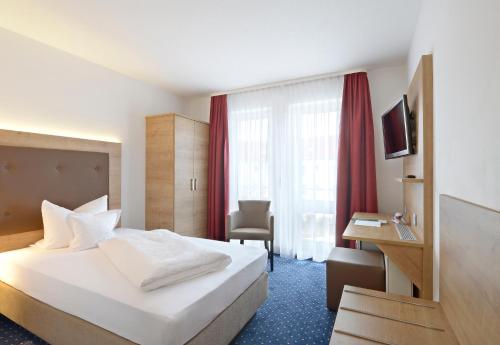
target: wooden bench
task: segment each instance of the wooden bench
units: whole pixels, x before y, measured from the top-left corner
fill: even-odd
[[[399,345],[418,345],[427,344],[454,345],[458,342],[439,303],[431,301],[386,293],[374,290],[365,289],[346,285],[344,288],[330,344],[337,345],[372,344]]]

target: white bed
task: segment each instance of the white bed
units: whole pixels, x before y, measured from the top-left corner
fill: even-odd
[[[204,328],[239,296],[265,271],[267,260],[267,252],[263,249],[195,238],[189,238],[196,243],[229,254],[232,258],[232,264],[222,271],[213,273],[171,286],[145,293],[132,285],[113,265],[98,248],[79,252],[71,252],[65,249],[46,251],[31,247],[8,252],[0,253],[0,280],[34,298],[62,311],[71,314],[137,343],[171,345],[184,344]],[[118,229],[117,235],[140,230]]]

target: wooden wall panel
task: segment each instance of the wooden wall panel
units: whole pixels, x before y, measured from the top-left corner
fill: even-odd
[[[404,201],[407,211],[407,221],[411,222],[412,214],[417,214],[417,224],[411,228],[419,238],[424,241],[422,266],[423,272],[421,294],[423,298],[432,299],[433,295],[433,229],[434,215],[433,166],[434,155],[433,140],[433,78],[432,55],[424,55],[421,60],[409,87],[407,94],[410,110],[414,113],[417,135],[416,154],[408,156],[403,159],[403,170],[404,176],[411,175],[423,179],[423,183],[404,183]]]
[[[440,195],[440,302],[461,345],[481,344],[488,345],[498,344],[500,340],[500,271],[499,267],[500,259],[500,212],[482,207],[450,196]]]

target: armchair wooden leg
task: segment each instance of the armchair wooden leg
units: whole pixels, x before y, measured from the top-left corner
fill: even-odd
[[[244,240],[240,240],[240,244],[243,245],[244,244]]]
[[[271,259],[271,272],[273,271],[274,265],[274,250],[273,241],[271,241],[270,248],[271,246],[270,250],[271,256],[270,261]]]
[[[269,250],[268,241],[266,241],[268,240],[264,241],[264,245],[266,250],[269,252]]]

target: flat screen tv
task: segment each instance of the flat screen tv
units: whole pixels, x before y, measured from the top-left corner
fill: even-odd
[[[385,158],[390,159],[409,155],[414,153],[414,148],[411,116],[406,95],[404,95],[402,99],[392,108],[382,115],[382,122],[385,152]]]

